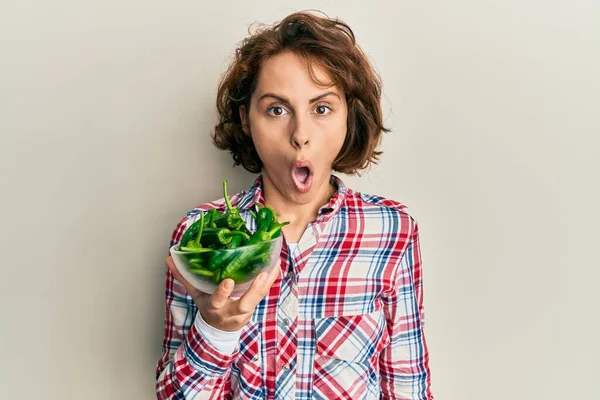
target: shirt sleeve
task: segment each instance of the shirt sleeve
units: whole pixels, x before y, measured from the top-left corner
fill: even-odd
[[[384,311],[391,340],[389,345],[383,351],[380,358],[381,384],[383,399],[394,399],[433,400],[430,385],[429,357],[424,332],[424,316],[420,246],[418,228],[416,221],[412,220],[412,232],[410,241],[401,259],[394,291],[384,298]]]
[[[217,350],[225,354],[233,354],[239,344],[241,333],[243,328],[236,331],[224,331],[217,329],[206,323],[198,311],[195,321],[195,327]]]
[[[223,398],[230,392],[230,379],[231,367],[238,354],[237,348],[233,353],[228,354],[217,349],[198,328],[200,322],[196,320],[200,317],[196,305],[183,286],[175,280],[171,272],[167,268],[165,294],[166,302],[165,323],[162,354],[157,363],[156,370],[156,394],[158,399],[198,399]],[[173,234],[172,244],[178,243],[186,225],[185,217],[180,223]]]

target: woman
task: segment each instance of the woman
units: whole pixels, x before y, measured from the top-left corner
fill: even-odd
[[[418,225],[402,204],[382,197],[356,192],[349,188],[332,172],[355,174],[377,161],[380,153],[377,149],[384,129],[380,104],[381,84],[346,23],[308,13],[294,13],[274,26],[263,29],[243,41],[220,84],[217,102],[219,121],[213,136],[216,147],[230,151],[236,164],[260,174],[250,188],[230,197],[247,222],[256,205],[267,205],[274,209],[280,221],[291,221],[283,230],[284,244],[278,266],[272,273],[259,275],[249,290],[239,299],[229,298],[234,282],[225,279],[213,295],[203,294],[188,284],[167,257],[166,320],[163,354],[157,365],[157,398],[197,399],[210,398],[372,399],[376,398],[431,399],[427,348],[423,331],[423,305]],[[171,245],[178,243],[185,229],[211,207],[225,208],[224,199],[201,205],[188,213],[174,231]]]

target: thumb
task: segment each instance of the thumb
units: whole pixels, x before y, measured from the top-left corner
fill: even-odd
[[[211,305],[215,308],[221,308],[226,305],[229,298],[234,288],[235,284],[233,280],[228,278],[223,280],[219,285],[215,291],[210,297]]]

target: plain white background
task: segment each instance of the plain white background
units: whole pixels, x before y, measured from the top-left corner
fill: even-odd
[[[315,8],[348,21],[384,81],[386,124],[394,130],[383,139],[383,161],[360,178],[341,176],[354,189],[387,196],[407,204],[421,226],[427,339],[430,351],[433,391],[438,400],[600,398],[599,260],[600,84],[600,6],[597,1],[473,0],[415,2],[315,1],[37,1],[4,2],[0,15],[0,249],[3,257],[0,282],[0,396],[4,399],[153,399],[155,361],[161,352],[165,261],[171,232],[183,214],[197,204],[220,197],[220,180],[229,179],[231,192],[248,186],[255,176],[234,168],[229,155],[212,147],[209,135],[215,122],[214,101],[218,79],[252,21],[271,23],[296,10]]]

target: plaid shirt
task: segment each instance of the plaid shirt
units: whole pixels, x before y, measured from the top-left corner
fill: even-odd
[[[250,321],[242,331],[238,348],[231,354],[221,353],[200,333],[195,322],[197,309],[192,299],[168,270],[166,281],[166,318],[162,356],[157,363],[157,397],[161,399],[417,399],[433,399],[430,389],[429,358],[423,330],[423,306],[421,260],[417,222],[400,203],[377,196],[360,193],[346,187],[338,177],[331,175],[331,182],[339,188],[328,204],[320,208],[317,219],[308,225],[294,252],[290,253],[285,238],[281,256],[282,276],[276,280],[267,296],[258,304]],[[256,229],[254,221],[248,212],[258,204],[264,205],[261,175],[250,188],[231,196],[231,203],[238,207],[250,230]],[[171,245],[179,242],[185,229],[198,218],[200,213],[214,207],[225,210],[224,199],[202,205],[188,213],[174,230]]]

